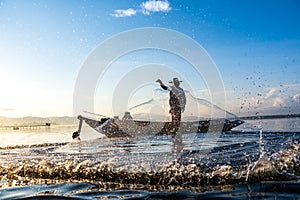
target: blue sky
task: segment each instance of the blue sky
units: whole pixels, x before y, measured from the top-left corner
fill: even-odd
[[[299,1],[242,1],[191,1],[156,1],[152,0],[128,1],[105,0],[101,1],[70,1],[66,0],[22,1],[0,1],[0,89],[1,93],[0,106],[0,115],[9,116],[56,116],[73,115],[73,92],[77,76],[85,60],[94,49],[104,41],[113,36],[122,32],[137,28],[156,27],[171,29],[184,34],[198,42],[209,54],[217,66],[223,80],[228,100],[227,109],[239,115],[249,115],[257,113],[266,114],[299,113],[300,103],[300,5]],[[109,110],[102,111],[101,104],[110,104],[100,99],[102,94],[96,97],[98,101],[103,101],[100,105],[96,105],[97,112],[110,115]],[[99,84],[97,93],[106,92],[111,88],[102,89]],[[202,91],[206,90],[200,83],[196,90]],[[131,61],[136,58],[128,56],[124,60]],[[109,77],[119,72],[111,70]]]

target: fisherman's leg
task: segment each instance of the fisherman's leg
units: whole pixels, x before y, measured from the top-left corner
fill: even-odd
[[[177,109],[172,116],[172,128],[171,132],[175,134],[179,130],[181,119],[181,113],[179,109]]]

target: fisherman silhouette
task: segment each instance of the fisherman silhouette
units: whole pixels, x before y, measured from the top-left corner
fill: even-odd
[[[165,90],[169,90],[169,96],[170,94],[169,102],[170,108],[169,113],[171,114],[172,120],[171,127],[168,127],[169,131],[172,133],[176,133],[178,130],[180,126],[181,118],[181,114],[184,112],[186,103],[186,98],[184,90],[180,87],[180,82],[178,78],[174,78],[172,79],[174,80],[169,82],[173,84],[171,86],[167,86],[159,79],[155,82],[157,82],[160,84],[161,88]]]

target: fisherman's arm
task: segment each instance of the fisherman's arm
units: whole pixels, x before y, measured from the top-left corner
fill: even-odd
[[[160,79],[156,80],[156,83],[157,81],[160,85],[162,89],[167,90],[168,90],[168,87],[165,85],[164,84]]]

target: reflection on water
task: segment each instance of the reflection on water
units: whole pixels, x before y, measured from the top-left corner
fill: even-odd
[[[71,137],[70,138],[70,133],[74,132],[78,125],[72,125],[58,126],[52,125],[51,128],[30,129],[10,130],[0,130],[0,147],[10,146],[23,145],[41,144],[46,143],[69,142],[73,141]],[[83,126],[83,132],[82,136],[84,140],[87,140],[96,138],[103,137],[94,131],[94,130],[87,126]]]
[[[95,184],[86,183],[82,182],[83,183],[74,183],[46,184],[27,186],[20,188],[16,187],[3,190],[1,194],[2,199],[17,199],[29,197],[34,195],[36,198],[47,199],[71,199],[132,199],[130,200],[137,199],[299,199],[299,184],[295,182],[285,182],[275,183],[277,182],[244,184],[233,186],[225,186],[215,187],[213,192],[208,188],[204,188],[200,191],[195,191],[193,190],[189,191],[167,192],[155,192],[142,188],[138,190],[117,189],[117,185],[115,190],[107,190],[103,183]]]

